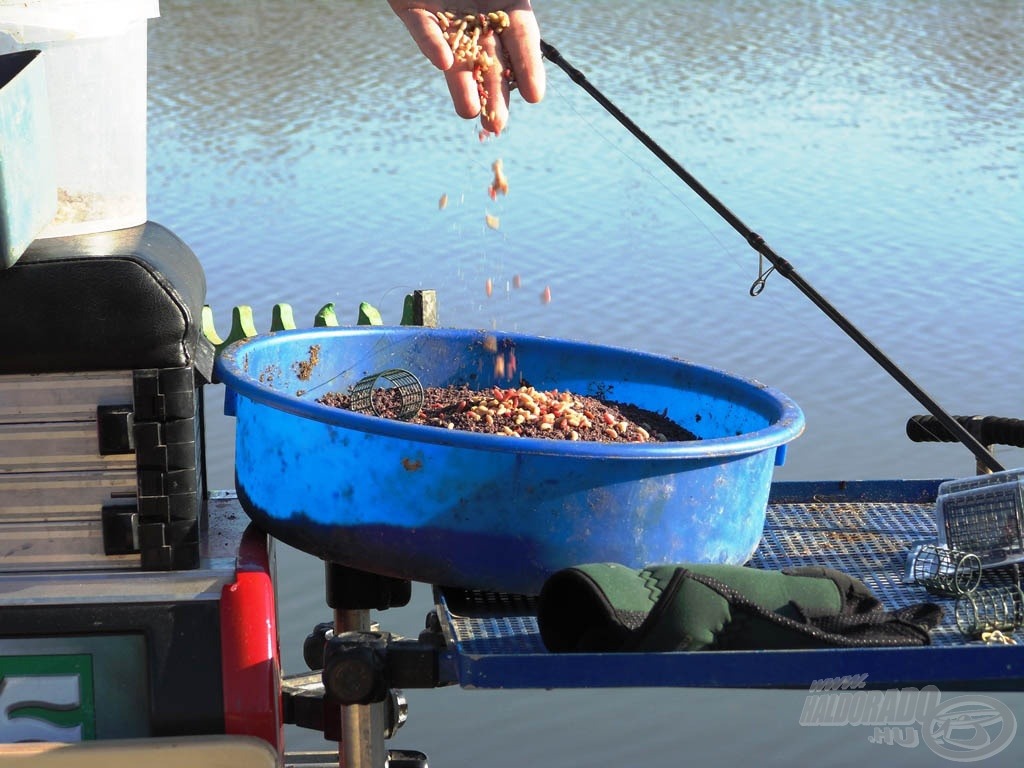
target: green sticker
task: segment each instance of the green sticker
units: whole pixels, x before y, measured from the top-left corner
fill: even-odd
[[[94,739],[96,735],[96,720],[92,658],[90,654],[61,654],[63,655],[0,656],[0,743],[31,741],[48,741],[69,742]]]

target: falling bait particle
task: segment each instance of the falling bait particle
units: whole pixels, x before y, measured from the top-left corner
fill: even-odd
[[[485,220],[488,227],[494,230],[498,230],[500,226],[500,220],[498,217],[488,214],[485,216]]]
[[[515,290],[521,288],[521,275],[517,274],[513,276],[512,282],[512,286]]]
[[[551,290],[548,285],[542,292],[540,296],[540,299],[543,304],[547,304],[551,302]]]
[[[489,195],[493,201],[498,194],[507,195],[509,188],[508,180],[504,173],[503,166],[503,161],[497,158],[492,165],[493,179],[489,188]]]
[[[442,194],[439,200],[438,205],[439,210],[443,210],[447,207],[448,201],[448,195],[446,194]]]
[[[491,278],[487,278],[485,285],[485,291],[487,296],[491,298],[493,291],[493,283]]]
[[[493,353],[497,352],[497,340],[495,336],[489,335],[484,338],[483,343],[484,349],[489,352]]]

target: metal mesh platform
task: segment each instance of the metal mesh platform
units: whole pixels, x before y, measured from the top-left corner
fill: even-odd
[[[903,582],[907,556],[912,545],[935,540],[934,497],[937,481],[849,483],[782,483],[774,488],[762,541],[749,566],[775,570],[792,566],[826,565],[860,578],[889,609],[925,602],[936,602],[944,608],[943,622],[932,634],[932,646],[920,648],[821,649],[793,651],[722,651],[670,653],[552,654],[545,649],[538,630],[534,598],[468,590],[438,590],[436,601],[453,649],[448,659],[453,679],[466,687],[594,687],[607,686],[806,687],[813,679],[867,673],[873,686],[939,683],[947,688],[1024,689],[1024,645],[992,645],[967,638],[957,628],[954,617],[955,599],[930,594],[923,586]],[[1014,583],[1016,575],[1010,569],[986,570],[979,589]]]

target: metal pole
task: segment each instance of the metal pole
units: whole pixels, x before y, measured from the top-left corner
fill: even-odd
[[[339,768],[387,768],[388,752],[385,746],[386,715],[383,702],[366,705],[350,705],[341,707],[341,741],[339,745]],[[336,635],[348,631],[370,631],[371,625],[369,610],[334,609],[334,628]]]

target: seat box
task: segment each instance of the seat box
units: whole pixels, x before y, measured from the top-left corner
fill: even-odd
[[[201,265],[187,246],[159,225],[148,223],[139,227],[93,235],[37,240],[14,266],[0,273],[0,302],[6,308],[0,338],[5,354],[0,362],[0,538],[7,544],[0,553],[0,571],[100,568],[187,569],[197,566],[203,486],[201,386],[209,377],[213,349],[198,330],[206,287]]]

